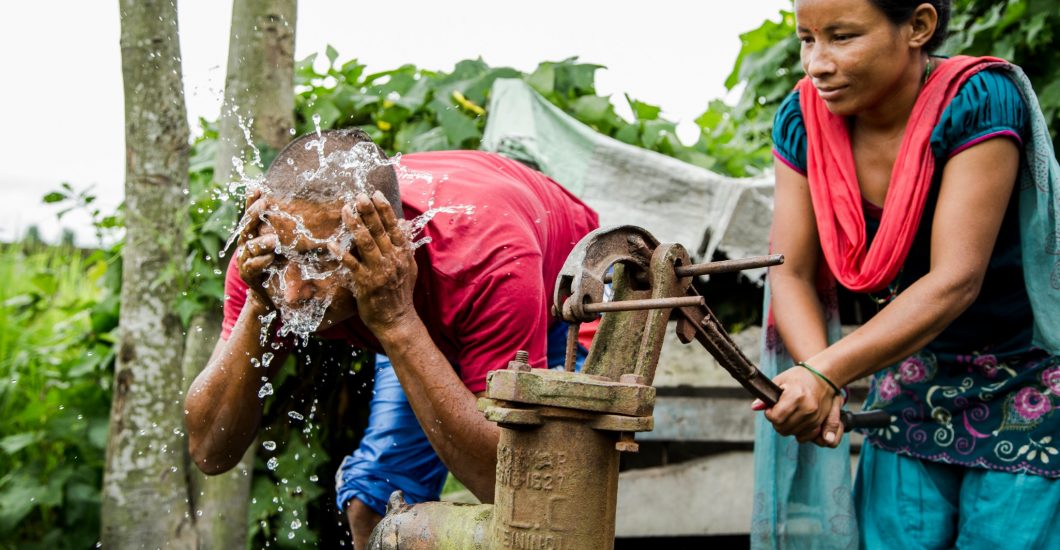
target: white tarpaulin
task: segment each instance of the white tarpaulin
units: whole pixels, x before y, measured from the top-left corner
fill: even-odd
[[[489,107],[489,117],[481,148],[535,164],[543,172],[570,190],[599,213],[601,225],[633,224],[646,228],[661,241],[682,243],[698,260],[710,259],[717,250],[732,258],[766,254],[772,213],[773,180],[771,176],[745,179],[730,178],[658,153],[639,148],[599,134],[555,107],[520,79],[501,79],[493,85]],[[743,272],[752,279],[760,282],[765,270]]]

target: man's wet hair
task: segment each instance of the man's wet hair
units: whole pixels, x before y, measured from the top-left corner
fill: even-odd
[[[398,218],[403,217],[397,177],[393,165],[381,148],[377,146],[366,132],[356,128],[349,128],[305,134],[291,141],[278,154],[265,175],[266,192],[279,201],[298,199],[313,202],[349,201],[356,193],[381,191],[393,208]]]

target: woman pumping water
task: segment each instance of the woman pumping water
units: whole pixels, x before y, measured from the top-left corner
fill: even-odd
[[[795,0],[795,18],[805,76],[777,110],[773,131],[776,180],[772,249],[786,255],[787,263],[770,269],[765,366],[772,365],[783,392],[776,406],[753,405],[775,429],[759,432],[754,540],[756,547],[845,548],[1060,548],[1060,263],[1057,211],[1060,170],[1035,96],[1022,70],[1000,59],[933,56],[943,40],[950,10],[949,1],[845,0]],[[871,375],[867,408],[887,411],[892,424],[866,433],[851,497],[845,458],[836,459],[843,435],[838,416],[846,384]],[[839,339],[834,285],[868,296],[879,307],[874,316],[852,333]]]

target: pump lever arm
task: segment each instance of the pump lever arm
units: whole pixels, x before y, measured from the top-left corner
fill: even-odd
[[[710,309],[705,305],[678,308],[677,335],[685,345],[695,339],[746,389],[755,397],[762,400],[768,407],[775,405],[779,399],[782,389],[765,376],[742,352],[730,338]],[[841,413],[841,421],[846,431],[857,428],[870,428],[885,427],[890,424],[890,417],[885,411],[874,411],[855,413],[844,409]],[[694,289],[689,289],[688,294],[696,293]]]

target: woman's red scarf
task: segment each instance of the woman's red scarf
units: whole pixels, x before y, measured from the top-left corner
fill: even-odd
[[[807,76],[795,86],[800,93],[800,103],[807,135],[807,175],[823,253],[830,270],[843,286],[857,292],[876,292],[885,288],[897,275],[907,256],[917,231],[934,174],[935,160],[930,147],[930,137],[944,110],[967,79],[984,68],[1006,62],[998,58],[958,56],[941,62],[927,78],[914,105],[892,173],[879,229],[870,247],[866,251],[866,227],[862,207],[862,200],[846,120],[830,112]]]

